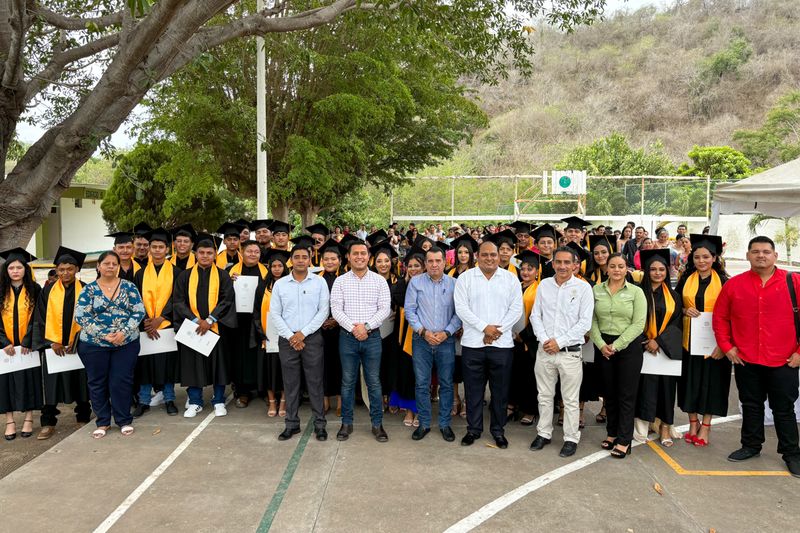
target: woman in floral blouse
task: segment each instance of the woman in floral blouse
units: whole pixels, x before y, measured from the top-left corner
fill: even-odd
[[[91,434],[95,438],[103,438],[110,426],[112,410],[116,424],[120,427],[123,435],[131,435],[133,431],[130,409],[132,397],[135,366],[140,349],[138,325],[144,317],[145,311],[139,292],[134,284],[117,276],[120,258],[116,253],[109,251],[100,255],[98,262],[99,279],[85,286],[77,301],[75,319],[81,329],[78,352],[87,372],[91,403],[96,416],[97,429]]]

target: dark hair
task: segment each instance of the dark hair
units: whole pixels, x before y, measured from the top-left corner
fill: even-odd
[[[306,251],[309,255],[310,258],[311,254],[311,247],[301,246],[295,245],[292,249],[290,253],[290,257],[293,257],[295,252],[298,251]]]
[[[627,262],[623,254],[619,253],[613,253],[609,255],[607,262],[607,265],[611,260],[615,258],[621,258],[627,265]]]
[[[724,283],[729,277],[720,260],[721,256],[702,246],[698,248],[693,247],[687,258],[686,267],[679,279],[678,284],[680,285],[681,282],[686,279],[697,270],[693,260],[693,256],[695,251],[700,248],[707,249],[714,259],[712,265],[712,269],[716,271]]]
[[[246,247],[253,245],[255,245],[260,247],[259,243],[257,241],[250,239],[248,239],[241,243],[240,242],[240,246],[243,251]]]
[[[119,265],[121,262],[121,260],[119,256],[116,252],[110,250],[108,251],[102,252],[98,258],[97,263],[97,264],[99,268],[99,264],[103,262],[108,256],[113,256],[117,261]]]
[[[276,255],[273,257],[269,257],[267,265],[268,273],[265,279],[266,289],[271,291],[273,287],[275,282],[281,277],[285,276],[287,272],[287,263],[285,258],[281,255]],[[283,267],[283,271],[280,277],[275,277],[272,272],[272,266],[275,261],[277,261],[281,263]]]
[[[48,277],[55,276],[57,275],[57,271],[54,269],[50,269],[47,275]]]
[[[751,249],[753,244],[761,243],[765,244],[769,244],[773,251],[775,250],[775,244],[773,240],[766,236],[760,235],[751,239],[748,244],[748,252]]]
[[[326,248],[325,248],[322,253],[322,258],[327,253],[333,253],[341,260],[342,255],[339,248],[334,246]]]
[[[646,230],[643,226],[637,226],[633,229],[635,230],[642,229],[643,231],[647,231]]]
[[[629,238],[633,235],[633,229],[631,226],[627,225],[622,228],[621,233],[620,233],[623,238],[627,229],[629,233],[628,239]]]
[[[22,280],[22,286],[25,288],[28,307],[32,311],[35,304],[36,288],[30,265],[26,262],[18,259],[4,262],[0,274],[0,303],[4,307],[10,304],[10,299],[8,297],[12,289],[12,284],[8,268],[13,262],[20,262],[23,266],[25,271]],[[14,333],[6,331],[6,336],[13,344],[14,338]]]
[[[434,245],[431,248],[427,250],[426,255],[426,261],[427,259],[427,255],[432,253],[435,254],[441,254],[442,260],[446,262],[446,255],[443,249]]]
[[[555,259],[557,253],[570,253],[573,262],[579,262],[580,258],[577,252],[573,249],[569,247],[565,246],[559,246],[553,253],[553,259]]]
[[[655,317],[655,303],[653,293],[659,286],[654,286],[650,278],[650,271],[649,267],[644,271],[642,279],[639,285],[645,296],[647,304],[647,313],[645,325],[645,332],[647,329],[651,319]],[[666,267],[666,277],[662,284],[666,284],[668,290],[673,291],[669,286],[670,280],[669,267],[665,265]],[[657,262],[663,265],[665,264],[661,261],[654,260],[656,261],[650,261],[649,266]],[[673,293],[673,299],[675,296]]]
[[[196,251],[200,249],[201,248],[210,248],[215,251],[216,251],[216,247],[212,240],[206,238],[201,240],[196,244],[195,249]]]
[[[467,269],[471,269],[475,266],[474,253],[472,249],[470,244],[464,242],[459,244],[456,248],[455,255],[455,263],[454,268],[458,269],[461,264],[458,257],[459,250],[463,248],[467,250],[469,254],[468,256],[469,258],[467,262]]]
[[[594,251],[599,247],[603,247],[607,249],[609,253],[609,259],[614,253],[611,247],[607,240],[601,240],[593,245],[591,252],[590,257],[587,261],[585,276],[586,279],[590,279],[591,277],[596,271],[601,270],[601,266],[596,262],[594,255]]]
[[[361,241],[351,241],[347,246],[347,252],[350,253],[351,249],[355,246],[363,246],[366,248],[368,255],[371,255],[370,248],[365,242]]]

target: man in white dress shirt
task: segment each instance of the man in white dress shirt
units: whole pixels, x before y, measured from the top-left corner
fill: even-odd
[[[463,324],[462,347],[462,367],[467,415],[467,433],[460,442],[464,446],[470,446],[479,438],[483,430],[483,397],[488,377],[491,394],[490,409],[490,431],[498,447],[504,450],[509,444],[504,434],[513,356],[513,327],[523,314],[522,294],[518,278],[507,270],[499,268],[499,254],[497,244],[485,240],[478,248],[478,267],[466,271],[459,276],[454,292],[455,310]]]
[[[530,319],[534,332],[540,343],[537,352],[535,367],[540,418],[537,427],[538,435],[530,446],[530,450],[540,450],[551,442],[553,429],[554,399],[557,381],[561,379],[561,394],[564,405],[564,442],[560,455],[565,458],[574,455],[580,438],[579,421],[579,393],[582,380],[582,347],[587,333],[591,328],[594,303],[592,289],[588,283],[575,277],[573,273],[580,261],[576,251],[566,246],[556,249],[552,263],[555,270],[555,276],[542,280],[539,285]]]

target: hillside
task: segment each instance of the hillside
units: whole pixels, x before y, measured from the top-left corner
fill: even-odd
[[[477,135],[472,145],[461,148],[453,159],[418,175],[482,174],[487,175],[540,173],[558,161],[567,149],[619,131],[627,136],[636,147],[661,142],[665,152],[676,164],[682,162],[693,145],[732,145],[732,135],[737,129],[760,127],[767,109],[788,90],[800,88],[800,19],[796,0],[691,0],[660,11],[652,7],[620,13],[592,26],[581,28],[572,34],[564,34],[545,26],[538,26],[531,36],[538,44],[531,78],[523,79],[513,73],[494,87],[474,87],[477,95],[491,119],[490,127]]]

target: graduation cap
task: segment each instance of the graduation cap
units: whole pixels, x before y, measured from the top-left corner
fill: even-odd
[[[290,257],[290,252],[285,250],[274,249],[270,249],[265,252],[265,264],[269,267],[274,260],[279,259],[285,264],[287,263]]]
[[[413,257],[417,257],[424,266],[425,260],[426,253],[421,247],[414,246],[406,252],[404,259],[403,257],[403,262],[406,266]]]
[[[656,249],[642,250],[641,249],[640,254],[641,263],[644,270],[648,269],[650,264],[654,261],[660,261],[667,267],[669,267],[671,258],[669,249],[663,248]]]
[[[170,233],[165,228],[159,227],[148,232],[145,236],[150,242],[156,241],[160,241],[168,245],[171,243],[172,239]]]
[[[473,253],[477,251],[479,247],[479,243],[468,234],[465,234],[455,239],[450,243],[450,247],[457,250],[461,246],[465,246],[469,248]]]
[[[586,226],[591,226],[592,224],[576,216],[571,216],[560,220],[566,223],[566,229],[571,229],[569,228],[582,230]]]
[[[513,228],[518,235],[519,233],[530,234],[533,230],[533,225],[527,222],[523,221],[516,221],[507,225]]]
[[[326,237],[330,234],[329,228],[323,224],[319,223],[316,223],[306,227],[305,230],[312,234],[318,234],[322,235]]]
[[[250,224],[250,222],[243,218],[242,218],[235,220],[233,223],[240,226],[242,229],[247,228],[249,228]]]
[[[344,248],[349,252],[351,246],[355,244],[365,244],[365,242],[359,238],[352,234],[348,234],[343,237],[339,243]]]
[[[577,243],[570,241],[566,246],[575,251],[579,258],[579,262],[585,261],[585,260],[589,259],[590,255],[588,251]]]
[[[139,236],[143,236],[147,233],[153,229],[148,224],[144,222],[140,222],[134,226],[133,231],[134,235],[138,237]]]
[[[711,252],[715,256],[721,254],[723,247],[723,242],[721,237],[717,235],[705,234],[690,234],[690,241],[692,246],[692,250],[695,250],[699,248],[705,248]]]
[[[107,237],[114,237],[114,245],[116,245],[128,243],[132,243],[134,234],[132,232],[119,231],[104,235]]]
[[[524,250],[515,256],[521,263],[525,263],[537,267],[540,265],[541,259],[539,254],[530,250]]]
[[[344,247],[338,242],[331,238],[322,244],[318,250],[319,254],[321,255],[329,251],[337,253],[340,258],[343,257],[346,251]]]
[[[426,241],[430,242],[432,246],[433,245],[437,244],[431,239],[421,234],[418,234],[416,238],[412,244],[413,247],[421,248],[422,244]]]
[[[534,230],[533,233],[534,239],[538,242],[541,238],[546,237],[551,237],[554,241],[557,240],[556,234],[556,230],[551,224],[545,223]]]
[[[370,246],[375,246],[379,243],[383,241],[388,239],[388,235],[386,231],[382,229],[379,229],[366,237],[367,242],[369,242]]]
[[[181,236],[189,237],[193,242],[197,240],[197,233],[191,224],[186,224],[173,228],[171,232],[174,238]]]
[[[294,248],[302,249],[306,249],[310,250],[314,246],[315,242],[310,236],[306,235],[301,235],[289,240],[294,244]]]
[[[268,228],[274,233],[281,233],[281,232],[289,234],[292,230],[295,227],[283,221],[278,220],[274,220]]]
[[[594,250],[597,245],[602,245],[608,247],[610,253],[615,253],[617,246],[617,237],[613,235],[589,235],[588,237],[590,250]]]
[[[213,248],[215,253],[219,245],[217,238],[208,233],[202,232],[196,234],[196,241],[194,245],[195,252],[199,247],[208,247]]]
[[[216,233],[220,234],[224,237],[234,236],[238,238],[243,228],[244,227],[236,223],[226,222],[221,225],[216,231]]]
[[[269,229],[271,225],[275,222],[274,219],[257,219],[252,221],[249,225],[250,230],[255,232],[260,229]]]
[[[452,249],[452,246],[443,241],[435,241],[434,243],[434,247],[436,247],[446,252],[447,251]]]
[[[388,240],[385,240],[380,242],[372,248],[372,255],[375,256],[381,252],[387,252],[391,259],[395,259],[399,256],[397,252]]]
[[[7,264],[13,261],[19,261],[25,264],[37,259],[36,257],[29,253],[23,248],[18,247],[6,251],[0,252],[0,256],[4,259]]]
[[[56,266],[63,264],[71,264],[76,266],[79,271],[81,269],[86,258],[86,254],[80,252],[60,245],[55,254],[55,262]]]
[[[491,234],[485,237],[484,240],[494,242],[498,247],[504,242],[508,244],[513,248],[517,244],[518,240],[515,233],[511,229],[507,229],[500,232]]]

